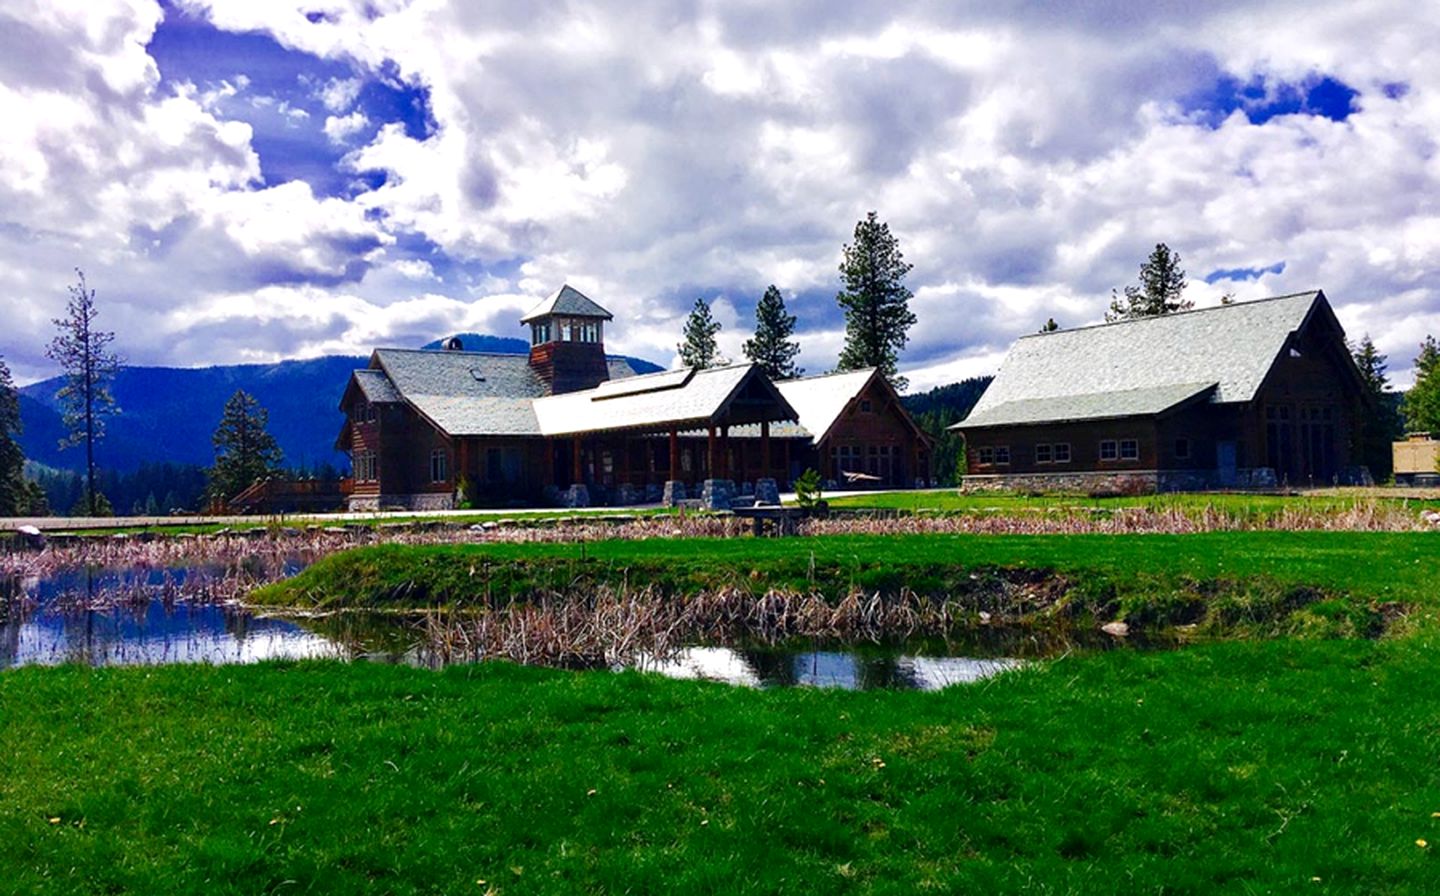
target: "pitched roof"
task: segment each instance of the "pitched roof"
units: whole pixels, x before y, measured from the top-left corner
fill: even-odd
[[[607,320],[613,319],[613,315],[588,297],[566,284],[522,317],[520,322],[525,323],[550,315],[596,318]]]
[[[667,371],[630,378],[618,389],[609,384],[594,389],[540,398],[532,404],[542,434],[549,436],[596,432],[692,425],[712,420],[729,409],[737,423],[753,422],[737,407],[747,391],[756,390],[769,393],[766,400],[772,405],[766,416],[793,416],[794,412],[784,398],[753,364],[739,364],[698,370]]]
[[[390,380],[382,371],[370,369],[363,369],[354,371],[355,382],[367,401],[377,404],[399,402],[403,399]]]
[[[535,374],[526,355],[426,350],[378,349],[373,353],[371,371],[381,373],[400,397],[447,434],[458,436],[497,435],[541,435],[533,408],[534,400],[547,394],[544,382]],[[628,362],[610,358],[607,362],[612,380],[635,375]]]
[[[863,389],[875,374],[875,367],[861,370],[841,373],[826,374],[777,382],[776,386],[796,411],[800,425],[818,441],[824,437],[847,406]]]
[[[1292,333],[1300,329],[1319,305],[1328,308],[1322,292],[1317,291],[1122,322],[1020,337],[970,415],[956,429],[1158,413],[1212,388],[1211,402],[1251,401]]]

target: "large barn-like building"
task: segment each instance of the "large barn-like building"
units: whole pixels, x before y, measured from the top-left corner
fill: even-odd
[[[353,372],[339,405],[346,418],[336,444],[351,455],[354,477],[350,508],[444,509],[463,501],[478,506],[603,503],[621,505],[700,498],[712,507],[727,506],[736,494],[771,493],[813,466],[831,483],[902,487],[930,481],[930,440],[912,421],[887,381],[872,370],[773,382],[750,363],[638,375],[628,362],[605,356],[603,330],[613,315],[567,284],[521,319],[532,331],[529,356],[442,350],[376,349],[367,368]]]
[[[1366,394],[1342,329],[1322,291],[1312,292],[1024,337],[1016,341],[995,378],[968,417],[953,427],[966,436],[967,488],[1130,491],[1328,484],[1365,478],[1355,465],[1354,446]]]

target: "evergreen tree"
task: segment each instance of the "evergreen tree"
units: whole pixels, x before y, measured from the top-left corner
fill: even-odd
[[[700,369],[721,366],[727,362],[719,354],[715,335],[721,330],[721,324],[713,319],[709,304],[702,298],[697,298],[694,306],[684,326],[683,335],[684,341],[677,346],[682,366]]]
[[[912,293],[902,282],[912,266],[904,261],[898,241],[872,210],[854,229],[853,242],[844,246],[840,272],[845,286],[836,298],[846,316],[846,340],[836,368],[843,371],[877,367],[897,390],[903,390],[909,383],[895,371],[898,353],[908,342],[908,330],[917,320],[907,305]]]
[[[238,389],[225,405],[221,420],[212,438],[215,450],[215,463],[210,472],[210,495],[224,501],[232,498],[257,481],[279,470],[282,456],[276,439],[267,431],[268,413],[253,397]]]
[[[1060,327],[1053,317],[1047,319],[1047,322],[1037,331],[1042,334],[1058,331]]]
[[[1123,298],[1112,290],[1112,303],[1106,317],[1107,322],[1156,316],[1187,310],[1193,307],[1193,302],[1184,299],[1183,294],[1186,284],[1186,272],[1180,267],[1181,257],[1160,242],[1140,268],[1140,285],[1125,286]]]
[[[0,516],[26,516],[42,512],[43,492],[24,476],[24,455],[17,438],[22,428],[18,397],[8,365],[0,357]]]
[[[754,336],[743,344],[743,352],[750,361],[758,366],[773,380],[794,378],[804,373],[794,363],[801,347],[792,339],[797,318],[787,313],[783,297],[776,286],[770,285],[756,307],[756,326]]]
[[[63,418],[69,434],[60,444],[62,448],[84,445],[86,450],[86,497],[90,515],[99,515],[98,492],[96,488],[95,445],[105,434],[105,418],[119,411],[110,392],[110,385],[121,364],[120,358],[108,349],[115,334],[95,328],[98,314],[94,301],[95,291],[88,287],[83,272],[77,268],[78,284],[68,287],[70,295],[65,318],[52,321],[60,331],[47,349],[47,356],[62,366],[67,384],[56,394],[63,408]]]
[[[1377,481],[1388,479],[1393,468],[1393,454],[1391,444],[1400,435],[1401,429],[1395,406],[1388,391],[1387,357],[1379,352],[1367,333],[1358,346],[1352,348],[1352,354],[1365,386],[1367,400],[1361,416],[1357,442],[1358,455]]]
[[[1415,360],[1416,379],[1414,385],[1403,399],[1403,411],[1405,418],[1405,429],[1410,432],[1440,432],[1440,345],[1433,336],[1427,335],[1421,345],[1421,352]]]

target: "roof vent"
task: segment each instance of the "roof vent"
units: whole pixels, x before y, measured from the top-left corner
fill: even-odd
[[[485,382],[486,378],[482,370],[478,368],[472,368],[470,372],[473,378],[478,382]]]
[[[446,339],[443,344],[444,351],[463,351],[463,342],[459,336],[453,336]]]

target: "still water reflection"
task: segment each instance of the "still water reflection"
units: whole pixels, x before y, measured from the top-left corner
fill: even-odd
[[[278,659],[334,658],[438,666],[448,652],[426,642],[425,628],[409,618],[376,614],[350,614],[312,619],[284,619],[256,615],[240,607],[196,601],[213,569],[199,567],[105,571],[68,570],[45,579],[0,581],[0,669],[33,664],[144,665],[199,662],[222,664]],[[1015,659],[930,655],[899,649],[742,649],[720,646],[696,646],[665,658],[641,657],[628,666],[677,678],[710,680],[754,687],[816,686],[855,689],[935,689],[988,677],[1018,665]]]

